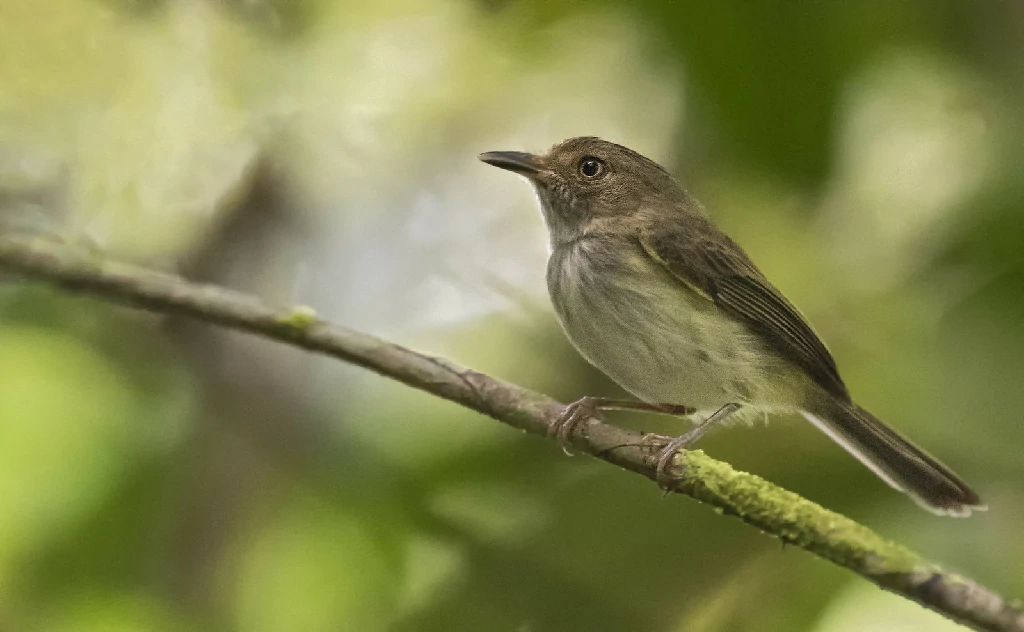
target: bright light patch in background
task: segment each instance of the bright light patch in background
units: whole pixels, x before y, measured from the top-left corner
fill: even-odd
[[[992,163],[994,139],[986,120],[992,104],[976,78],[958,70],[946,60],[908,52],[884,57],[849,86],[840,120],[837,165],[829,193],[823,228],[829,242],[854,279],[876,289],[898,284],[928,262],[931,254],[942,247],[966,201],[979,190]]]

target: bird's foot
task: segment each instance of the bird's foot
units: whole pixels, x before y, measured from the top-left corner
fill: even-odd
[[[563,451],[568,455],[572,455],[569,447],[573,433],[579,430],[579,426],[590,419],[604,420],[600,410],[627,410],[648,412],[676,416],[687,416],[694,413],[696,409],[684,405],[642,402],[637,400],[586,396],[566,406],[549,427],[548,436],[557,437],[562,446]]]
[[[682,449],[691,447],[712,428],[741,407],[737,404],[727,404],[690,431],[680,436],[674,438],[653,434],[644,435],[642,442],[643,446],[658,450],[654,456],[656,460],[655,480],[662,489],[670,490],[673,482],[682,476],[686,469],[676,475],[672,475],[669,469],[673,464],[675,455]]]
[[[549,426],[547,436],[557,438],[565,455],[574,456],[570,448],[572,435],[578,430],[580,425],[591,419],[604,420],[600,410],[600,398],[585,396],[574,402],[567,405],[553,422]]]
[[[674,475],[670,471],[675,456],[681,449],[690,447],[702,436],[701,428],[704,426],[698,426],[689,432],[677,437],[671,437],[654,434],[647,434],[643,437],[641,446],[651,451],[656,464],[655,479],[661,489],[670,490],[673,482],[682,476],[682,472]]]

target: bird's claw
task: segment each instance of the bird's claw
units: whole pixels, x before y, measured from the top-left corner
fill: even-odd
[[[693,445],[705,434],[714,427],[724,421],[733,413],[740,408],[740,404],[734,403],[727,403],[706,419],[687,433],[675,438],[670,438],[658,435],[645,435],[642,443],[647,444],[654,443],[663,446],[657,454],[656,481],[661,488],[670,491],[673,480],[682,476],[682,472],[676,477],[669,475],[668,469],[672,465],[675,454],[680,450]]]
[[[682,449],[693,443],[698,436],[696,432],[692,431],[678,437],[671,437],[654,434],[644,434],[641,445],[653,452],[653,457],[656,461],[655,479],[661,489],[670,491],[672,483],[682,474],[673,475],[670,471],[675,455]]]
[[[550,425],[548,429],[548,436],[557,438],[565,455],[574,456],[570,448],[572,435],[578,430],[580,425],[592,418],[604,420],[597,406],[596,398],[587,396],[565,406],[561,413]]]

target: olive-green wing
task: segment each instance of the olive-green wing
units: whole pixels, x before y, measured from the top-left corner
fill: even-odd
[[[645,251],[687,287],[716,304],[723,310],[746,322],[780,353],[804,369],[821,386],[840,399],[848,401],[850,397],[829,351],[800,312],[769,282],[737,244],[711,227],[677,227],[670,230],[650,230],[641,232],[640,241]]]

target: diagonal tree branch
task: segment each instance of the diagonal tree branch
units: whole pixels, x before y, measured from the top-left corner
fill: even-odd
[[[193,284],[181,278],[103,259],[79,250],[37,239],[0,235],[0,269],[71,291],[153,312],[180,315],[256,335],[340,359],[479,412],[524,431],[543,436],[564,405],[546,396],[354,330],[320,321],[309,309],[273,309],[254,297],[215,286]],[[798,546],[860,575],[883,588],[917,602],[976,631],[1024,632],[1024,608],[969,579],[946,571],[855,522],[751,474],[736,471],[728,464],[711,459],[699,451],[682,451],[676,462],[686,467],[670,488],[735,517],[788,544]],[[594,419],[573,441],[575,449],[656,481],[656,462],[639,446],[642,435]]]

